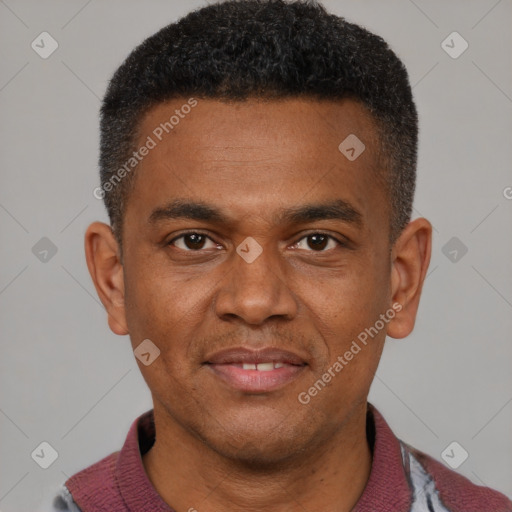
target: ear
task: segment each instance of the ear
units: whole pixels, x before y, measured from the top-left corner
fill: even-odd
[[[392,303],[397,305],[395,309],[397,315],[388,323],[387,335],[393,338],[404,338],[412,332],[414,326],[423,284],[430,261],[432,238],[432,226],[426,218],[418,218],[408,224],[402,232],[392,248],[391,265],[391,283]],[[401,310],[398,305],[401,305]]]
[[[116,334],[125,335],[129,333],[126,321],[124,297],[124,277],[118,244],[109,225],[99,222],[95,222],[88,227],[85,236],[85,249],[87,265],[99,298],[107,311],[109,328]]]

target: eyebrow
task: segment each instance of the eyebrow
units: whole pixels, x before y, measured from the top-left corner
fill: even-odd
[[[338,220],[361,227],[363,223],[363,216],[356,208],[346,201],[339,199],[331,201],[307,204],[284,209],[273,216],[273,223],[278,224],[298,224],[321,220]],[[228,224],[232,221],[220,210],[214,206],[203,202],[197,202],[180,199],[175,199],[163,207],[156,208],[148,218],[148,222],[153,225],[165,220],[171,220],[186,219],[223,224]]]

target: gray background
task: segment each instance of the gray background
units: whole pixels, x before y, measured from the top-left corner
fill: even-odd
[[[107,219],[102,203],[91,195],[97,184],[98,110],[108,79],[130,50],[144,38],[205,1],[42,1],[0,0],[0,143],[0,223],[1,229],[0,262],[1,353],[0,362],[0,427],[2,434],[0,486],[0,511],[20,512],[44,510],[42,504],[68,476],[120,448],[133,419],[151,407],[150,395],[139,372],[127,338],[112,335],[86,269],[82,237],[89,222]],[[512,496],[512,376],[510,371],[512,314],[512,204],[511,145],[512,119],[511,0],[448,1],[329,1],[324,2],[327,8],[382,35],[407,65],[420,115],[419,177],[414,216],[427,216],[435,226],[433,256],[414,333],[405,340],[389,339],[370,396],[400,438],[437,457],[455,440],[470,453],[458,471],[476,483],[485,484]],[[32,460],[31,453],[44,440],[58,450],[58,459],[45,471]],[[31,47],[31,42],[44,30],[58,40],[59,48],[45,61]],[[441,42],[455,30],[469,43],[469,48],[455,60],[441,48]],[[42,262],[31,250],[42,237],[50,239],[58,251]],[[453,236],[458,238],[457,261],[452,261],[454,245],[443,248]],[[469,250],[462,257],[461,242]]]

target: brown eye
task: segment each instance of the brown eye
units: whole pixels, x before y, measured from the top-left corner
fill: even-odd
[[[205,245],[209,242],[213,245],[209,248],[216,247],[216,245],[212,240],[204,234],[198,233],[185,233],[169,242],[169,245],[173,245],[178,248],[187,251],[197,251],[206,248]]]
[[[295,244],[295,248],[308,250],[316,252],[326,252],[326,249],[329,250],[334,248],[338,245],[343,245],[331,236],[323,233],[314,233],[308,235],[304,237],[298,242]]]
[[[323,250],[327,246],[329,239],[327,236],[319,234],[315,234],[307,237],[308,239],[308,243],[309,247],[315,250]]]

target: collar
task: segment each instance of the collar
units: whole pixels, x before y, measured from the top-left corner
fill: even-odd
[[[361,496],[352,512],[372,512],[376,509],[380,512],[409,512],[412,504],[412,498],[411,489],[404,468],[400,442],[395,436],[384,418],[372,404],[368,403],[367,414],[367,436],[372,452],[372,464],[369,478]]]
[[[410,487],[404,469],[400,445],[400,441],[396,438],[383,417],[373,405],[368,404],[367,413],[367,435],[373,455],[370,476],[366,486],[353,512],[372,512],[377,509],[381,512],[409,512],[412,503]],[[173,512],[171,508],[163,501],[152,485],[145,471],[141,456],[150,449],[155,439],[155,429],[153,409],[143,414],[133,422],[116,463],[115,476],[122,498],[131,510],[158,512]]]
[[[120,453],[116,464],[115,477],[123,499],[130,510],[145,512],[174,512],[171,508],[164,502],[151,483],[143,466],[142,455],[148,451],[154,443],[156,436],[153,409],[141,415],[133,422],[127,435],[126,440]]]

